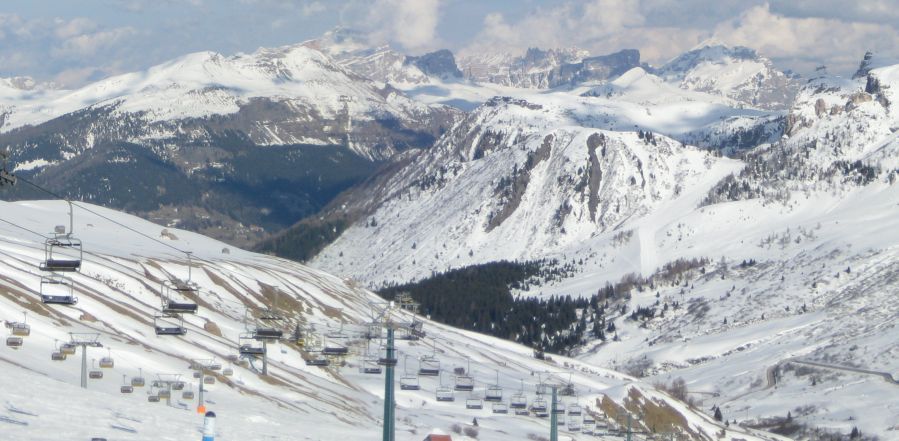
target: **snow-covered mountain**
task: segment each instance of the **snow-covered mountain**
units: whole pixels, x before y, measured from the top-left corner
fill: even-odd
[[[640,373],[663,383],[682,376],[704,402],[719,405],[727,418],[802,436],[817,427],[846,434],[855,426],[886,439],[896,430],[894,384],[882,378],[897,377],[895,321],[899,316],[890,295],[896,288],[894,261],[899,251],[894,212],[899,199],[895,175],[899,164],[895,92],[899,87],[899,66],[872,55],[862,65],[863,74],[853,79],[823,76],[804,84],[787,114],[758,112],[754,116],[761,138],[738,158],[729,159],[674,141],[679,137],[715,138],[714,129],[743,124],[751,115],[716,113],[711,109],[738,111],[737,99],[723,96],[712,106],[703,92],[683,89],[646,72],[631,71],[609,84],[588,88],[579,101],[558,93],[534,93],[523,99],[492,99],[451,130],[428,154],[409,159],[411,165],[376,180],[365,205],[346,194],[335,209],[356,220],[312,261],[313,265],[372,285],[425,278],[435,271],[498,260],[554,258],[577,269],[567,277],[528,288],[522,295],[590,295],[610,283],[626,280],[638,287],[616,303],[615,324],[619,341],[587,343],[578,359]],[[884,405],[876,413],[852,398],[866,394]],[[788,411],[796,426],[788,430],[784,424]],[[705,260],[693,268],[683,262]]]
[[[768,109],[784,109],[790,106],[798,86],[796,78],[776,69],[770,59],[759,56],[754,50],[744,47],[731,47],[713,42],[707,42],[675,58],[659,68],[657,74],[667,81],[676,84],[685,89],[700,91],[727,97],[753,107]]]
[[[3,128],[0,143],[9,146],[16,170],[70,196],[129,210],[167,223],[192,228],[246,246],[273,230],[281,229],[318,210],[339,192],[366,177],[388,158],[405,149],[427,148],[461,113],[445,106],[420,104],[395,89],[379,85],[342,67],[318,51],[301,44],[229,56],[209,52],[193,53],[142,71],[114,76],[72,91],[0,89],[0,93],[11,97],[2,111]],[[20,198],[35,198],[38,194],[16,194]]]
[[[373,310],[384,306],[375,295],[328,274],[277,258],[249,253],[186,231],[165,228],[100,207],[78,204],[75,208],[75,235],[84,240],[85,256],[81,272],[70,275],[78,302],[70,306],[42,304],[40,294],[41,236],[16,228],[14,224],[38,233],[68,219],[68,206],[60,201],[8,203],[2,202],[0,233],[0,316],[9,325],[25,323],[31,328],[18,350],[4,345],[0,351],[4,405],[0,412],[0,429],[4,436],[24,441],[43,440],[64,435],[73,439],[181,440],[197,436],[203,417],[197,414],[199,380],[192,376],[194,361],[220,367],[206,371],[215,384],[205,385],[204,406],[217,414],[217,436],[222,439],[330,439],[352,437],[376,438],[381,433],[384,376],[361,373],[365,357],[384,355],[378,340],[366,341]],[[582,419],[589,414],[599,432],[625,428],[630,414],[634,430],[672,432],[686,439],[707,440],[724,430],[725,440],[773,440],[777,438],[734,427],[728,429],[650,385],[625,375],[562,357],[537,361],[529,348],[447,327],[419,317],[426,337],[418,341],[398,340],[398,382],[417,381],[418,390],[396,388],[397,440],[416,441],[437,429],[458,438],[507,440],[542,437],[549,432],[547,418],[492,413],[491,403],[479,410],[465,408],[468,399],[483,398],[486,384],[499,385],[506,400],[519,391],[533,404],[538,381],[569,383],[578,394],[561,398],[571,411],[576,403],[585,409],[582,415],[562,416],[561,434],[580,439]],[[286,341],[269,343],[268,377],[260,376],[261,362],[237,363],[239,337],[258,324],[261,313],[272,308],[285,318],[273,325],[289,333],[298,326],[305,330],[305,346]],[[185,336],[156,336],[153,325],[162,303],[160,283],[169,279],[196,282],[199,294],[183,300],[198,303],[198,313],[184,316]],[[91,333],[104,347],[88,350],[89,370],[103,372],[101,378],[89,378],[87,389],[79,388],[81,349],[62,360],[52,360],[50,355],[71,339],[70,333]],[[309,350],[313,335],[328,336],[325,345],[347,347],[350,354],[327,367],[308,366],[305,362],[322,356]],[[436,390],[442,384],[451,386],[455,369],[462,368],[476,381],[473,393],[455,392],[455,402],[437,401]],[[154,381],[183,381],[192,398],[175,389],[171,394],[171,404],[148,402],[148,397],[160,393]],[[418,377],[419,361],[428,356],[437,361],[441,377]],[[141,375],[146,385],[121,394],[121,386]],[[414,318],[408,312],[396,310],[392,320],[406,324]],[[166,245],[194,252],[190,270],[182,254]],[[97,359],[111,357],[112,368],[97,368]],[[127,230],[123,225],[163,242],[158,243]]]
[[[536,89],[543,89],[575,85],[586,82],[613,79],[632,68],[641,66],[639,51],[630,49],[602,56],[590,56],[588,51],[574,48],[541,50],[537,48],[529,48],[524,55],[516,57],[506,54],[475,54],[460,58],[459,63],[466,77],[474,81],[493,83],[512,87]]]
[[[417,141],[412,137],[383,137],[384,133],[397,127],[421,136],[433,136],[445,120],[447,112],[419,104],[388,88],[380,88],[374,83],[340,67],[322,53],[301,44],[227,57],[213,52],[190,54],[143,71],[116,76],[43,100],[15,105],[5,120],[4,133],[29,124],[34,126],[74,112],[90,115],[91,126],[78,129],[50,128],[66,139],[69,155],[77,154],[103,140],[117,140],[140,144],[157,143],[209,142],[224,132],[235,131],[256,145],[310,144],[317,145],[345,145],[366,158],[385,158]]]
[[[367,35],[350,29],[339,27],[324,34],[319,38],[308,41],[302,44],[327,54],[341,66],[361,76],[380,83],[399,84],[426,84],[435,79],[449,80],[461,78],[462,74],[457,66],[453,53],[447,50],[441,50],[417,56],[409,56],[401,53],[386,45],[372,47],[367,42]]]

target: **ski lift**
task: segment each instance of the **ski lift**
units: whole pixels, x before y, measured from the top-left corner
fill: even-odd
[[[378,362],[378,358],[377,354],[371,352],[370,347],[370,341],[367,342],[365,357],[364,355],[362,362],[360,366],[360,372],[364,374],[382,374],[382,369]]]
[[[471,410],[476,410],[483,409],[483,401],[482,399],[473,397],[471,398],[466,399],[466,409]]]
[[[305,346],[305,337],[304,333],[299,324],[296,324],[293,332],[291,335],[290,339],[297,345],[301,347]]]
[[[582,414],[582,407],[576,403],[575,403],[568,407],[568,411],[567,412],[569,416],[581,416]]]
[[[548,412],[547,403],[545,399],[539,396],[531,403],[531,411],[538,417],[544,418],[548,416]]]
[[[518,392],[511,396],[510,401],[510,407],[516,410],[527,409],[527,397],[524,392],[524,383],[522,379],[521,384],[521,388]]]
[[[199,379],[203,376],[201,372],[197,371],[195,372],[192,373],[193,378]]]
[[[503,395],[503,388],[499,384],[499,373],[497,369],[496,374],[496,383],[490,386],[486,389],[485,400],[491,402],[497,402],[502,401]]]
[[[382,368],[378,364],[378,358],[365,358],[360,368],[360,372],[364,374],[373,374],[377,375],[382,373]]]
[[[554,413],[558,415],[564,415],[566,412],[566,407],[564,403],[560,401],[556,403]]]
[[[264,356],[266,352],[264,346],[256,346],[254,343],[256,340],[252,334],[248,333],[244,333],[239,336],[239,353],[241,357],[260,358]]]
[[[11,328],[11,334],[14,336],[25,337],[30,335],[31,328],[27,323],[27,312],[23,312],[23,322],[8,323],[7,326]]]
[[[55,227],[52,238],[48,238],[45,242],[45,259],[40,265],[40,269],[44,271],[63,272],[74,272],[79,271],[82,263],[83,253],[82,242],[73,236],[73,210],[71,201],[67,201],[69,205],[69,212],[70,222],[68,233],[64,225],[59,225]]]
[[[574,396],[576,392],[574,387],[572,383],[570,382],[568,383],[567,383],[560,389],[559,394],[561,396]]]
[[[233,376],[234,372],[233,368],[229,366],[229,367],[223,369],[222,374],[223,376],[228,377]]]
[[[275,328],[257,327],[253,333],[253,338],[260,341],[265,340],[276,340],[281,339],[283,335],[283,331]]]
[[[51,360],[54,361],[62,361],[66,360],[67,357],[65,353],[64,353],[60,350],[60,346],[58,340],[55,340],[55,349],[51,354]]]
[[[69,355],[73,355],[76,353],[76,349],[77,349],[76,345],[69,343],[63,343],[60,347],[60,352],[64,355],[68,356]]]
[[[131,380],[131,385],[134,387],[144,387],[145,385],[145,380],[143,376],[142,375],[142,368],[139,368],[139,374],[137,377],[133,377]]]
[[[417,376],[409,374],[407,369],[408,359],[409,355],[406,355],[404,359],[404,375],[400,379],[400,386],[401,390],[420,390],[420,386],[419,379]]]
[[[160,398],[159,396],[155,394],[152,394],[147,396],[147,401],[151,403],[156,403],[160,402]]]
[[[172,390],[180,391],[184,389],[186,385],[183,381],[176,381],[172,383],[171,382],[171,386]]]
[[[508,414],[509,408],[507,404],[500,402],[496,402],[492,404],[492,413],[497,414]]]
[[[154,318],[155,331],[157,336],[168,336],[172,335],[176,336],[180,335],[184,335],[188,332],[184,326],[184,322],[182,317],[178,315],[173,315],[166,314],[162,315],[156,315]]]
[[[73,305],[77,303],[78,299],[74,295],[74,283],[70,278],[57,275],[53,275],[46,277],[41,277],[40,284],[40,291],[41,299],[44,304],[52,304]]]
[[[580,431],[581,429],[581,422],[579,418],[568,418],[567,426],[570,431]]]
[[[322,354],[328,356],[335,356],[344,355],[348,354],[348,349],[345,345],[338,344],[326,342],[322,350]]]
[[[208,385],[214,385],[216,382],[216,380],[214,376],[208,375],[203,377],[203,384]]]
[[[207,366],[208,368],[209,369],[213,371],[218,371],[222,370],[222,364],[213,360],[214,361]]]
[[[436,355],[436,339],[433,339],[432,353],[429,355],[423,355],[419,360],[419,376],[438,376],[440,372],[440,362]]]
[[[161,285],[162,303],[162,312],[165,314],[195,314],[198,310],[198,304],[188,301],[178,301],[174,296],[185,298],[196,297],[199,290],[196,285],[189,280],[186,282],[176,279],[164,280]]]
[[[15,336],[9,336],[6,340],[6,345],[14,349],[18,349],[18,348],[23,346],[23,340],[21,337]]]
[[[549,385],[542,382],[541,382],[536,386],[536,391],[537,395],[546,395],[551,394],[552,391],[550,386]]]
[[[322,367],[329,366],[330,362],[327,358],[323,358],[319,357],[317,358],[309,359],[304,362],[308,366],[313,366]]]
[[[192,385],[191,383],[188,390],[184,390],[182,393],[182,399],[189,400],[193,400],[195,396],[195,395],[192,389]]]
[[[157,394],[159,399],[165,399],[167,400],[171,398],[171,392],[169,389],[165,388],[166,389],[160,389]]]
[[[451,402],[455,401],[455,397],[453,389],[445,386],[441,386],[436,389],[435,395],[438,402]]]
[[[123,375],[123,384],[120,388],[120,393],[126,394],[130,394],[134,392],[134,387],[130,384],[128,383],[127,379],[127,375]]]
[[[468,369],[457,368],[453,371],[456,373],[454,389],[457,391],[472,391],[474,388],[474,379],[466,372],[470,372],[470,359],[468,359]]]
[[[100,368],[104,368],[106,369],[113,368],[114,366],[114,360],[111,356],[111,350],[112,349],[108,348],[108,356],[100,358],[99,364]]]
[[[96,360],[92,358],[92,369],[89,373],[89,378],[92,379],[102,379],[103,377],[103,371],[96,368]]]

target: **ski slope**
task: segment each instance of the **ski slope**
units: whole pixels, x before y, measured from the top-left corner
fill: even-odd
[[[383,377],[358,372],[367,343],[360,335],[370,318],[375,296],[342,280],[292,262],[239,250],[190,232],[164,228],[125,214],[80,203],[74,207],[75,234],[85,242],[82,272],[72,274],[79,300],[75,306],[43,305],[37,295],[43,251],[38,234],[68,221],[68,205],[59,201],[0,203],[0,310],[0,320],[21,321],[26,310],[31,332],[20,349],[0,347],[0,386],[4,391],[4,405],[0,410],[0,432],[18,440],[46,440],[64,432],[70,439],[179,440],[197,438],[203,418],[194,411],[196,400],[185,400],[175,391],[171,405],[147,402],[149,384],[158,375],[180,375],[192,390],[199,388],[189,369],[191,359],[214,359],[234,370],[233,377],[215,373],[216,383],[208,387],[205,406],[217,413],[217,439],[338,439],[344,437],[378,438],[381,428]],[[714,422],[631,377],[558,356],[552,361],[534,359],[529,349],[507,342],[425,321],[426,339],[398,342],[397,378],[417,371],[420,357],[434,354],[439,360],[442,377],[420,377],[421,390],[396,390],[398,440],[420,440],[433,429],[452,433],[454,423],[464,427],[477,417],[480,439],[520,439],[548,434],[547,420],[531,416],[493,415],[488,404],[483,410],[465,410],[466,393],[456,391],[456,402],[436,402],[435,390],[441,382],[449,385],[454,368],[465,367],[475,379],[475,394],[483,398],[485,385],[499,382],[507,398],[521,387],[532,402],[539,380],[572,383],[579,395],[563,400],[597,410],[596,400],[606,396],[620,403],[628,396],[640,402],[666,403],[684,418],[683,432],[704,440],[719,429]],[[273,307],[275,289],[280,292],[276,308],[289,318],[281,325],[289,331],[294,325],[312,326],[321,334],[345,332],[350,353],[345,367],[310,367],[302,360],[313,356],[294,344],[276,343],[269,346],[269,377],[259,376],[259,362],[243,367],[230,361],[237,353],[238,335],[245,330],[245,312],[258,316],[262,308]],[[154,335],[152,320],[160,305],[159,282],[172,277],[188,279],[188,266],[183,254],[167,245],[193,252],[191,279],[200,286],[199,313],[184,317],[188,333],[180,337]],[[89,349],[88,362],[111,354],[116,364],[99,380],[89,380],[87,391],[78,387],[80,352],[64,361],[51,361],[50,354],[59,342],[68,340],[70,332],[97,332],[104,349]],[[124,380],[138,375],[140,368],[148,386],[126,395],[118,392]],[[729,439],[772,439],[729,430]],[[561,430],[565,437],[588,440],[595,436]],[[395,321],[411,321],[409,312],[396,311]],[[133,233],[117,224],[127,226],[159,241]],[[371,343],[376,354],[379,341]]]

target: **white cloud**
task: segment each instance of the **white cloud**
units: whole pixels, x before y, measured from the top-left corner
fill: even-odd
[[[640,49],[643,60],[659,65],[712,36],[728,44],[747,46],[787,67],[806,72],[811,71],[816,64],[826,63],[836,72],[849,73],[854,70],[865,50],[871,49],[894,54],[899,46],[899,34],[894,25],[876,22],[873,17],[883,11],[883,17],[897,16],[896,8],[890,10],[884,1],[861,2],[850,6],[852,20],[841,16],[841,8],[832,0],[820,0],[831,5],[828,12],[814,1],[781,2],[776,8],[765,3],[751,2],[728,2],[726,7],[708,6],[703,12],[703,2],[660,0],[600,0],[578,1],[570,0],[553,7],[540,7],[512,23],[500,12],[485,16],[482,29],[462,51],[461,55],[503,51],[520,54],[529,47],[552,48],[580,47],[598,55],[626,48]],[[784,9],[784,14],[772,10]],[[822,16],[829,12],[833,17]]]
[[[825,63],[837,71],[845,73],[851,72],[858,64],[864,52],[870,49],[889,52],[899,46],[899,32],[891,25],[861,22],[851,22],[830,18],[793,18],[772,13],[768,4],[748,9],[735,19],[726,21],[718,25],[715,30],[715,37],[729,44],[747,46],[758,50],[761,54],[808,71],[815,64]]]
[[[415,51],[435,48],[438,42],[436,30],[439,20],[441,4],[440,0],[378,0],[370,5],[369,14],[364,21],[353,25],[365,28],[370,32],[370,38],[375,42],[394,42],[411,51]]]

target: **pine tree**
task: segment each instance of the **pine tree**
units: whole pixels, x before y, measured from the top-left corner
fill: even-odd
[[[715,409],[714,415],[714,419],[719,422],[723,420],[723,416],[721,411],[720,408],[716,406]]]

